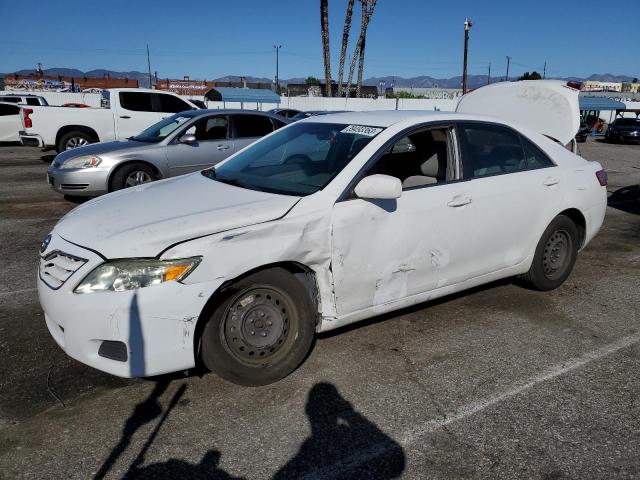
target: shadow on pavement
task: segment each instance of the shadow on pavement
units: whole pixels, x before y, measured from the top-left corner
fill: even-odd
[[[398,478],[404,470],[406,461],[404,451],[399,444],[379,429],[376,425],[354,409],[352,404],[341,396],[334,385],[327,383],[318,383],[310,390],[305,409],[311,428],[311,434],[302,444],[297,453],[273,476],[273,480],[309,478],[354,478],[389,479]],[[158,419],[157,424],[122,479],[195,479],[232,480],[241,478],[231,475],[219,467],[222,452],[211,448],[198,463],[191,463],[185,460],[176,458],[143,466],[146,454],[163,424],[187,389],[184,383],[177,389],[163,414],[159,400],[169,386],[169,381],[158,383],[147,399],[137,405],[123,428],[121,439],[112,451],[94,478],[99,479],[105,478],[120,457],[130,445],[133,434],[144,425]]]
[[[631,186],[624,187],[612,193],[608,198],[608,206],[636,215],[640,215],[640,185],[633,185]]]

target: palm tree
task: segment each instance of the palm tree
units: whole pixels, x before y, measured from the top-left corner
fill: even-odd
[[[354,50],[354,54],[351,61],[348,79],[346,96],[349,97],[353,78],[356,60],[360,62],[358,74],[359,78],[356,95],[359,97],[362,78],[362,73],[364,65],[364,46],[367,28],[370,19],[373,13],[377,0],[361,0],[362,6],[361,28],[359,37]]]
[[[348,44],[353,8],[355,0],[348,0],[347,8],[345,18],[342,41],[341,54],[340,58],[338,79],[337,94],[339,98],[342,94],[343,86],[344,70],[344,66],[346,58],[346,52]]]
[[[332,97],[331,86],[330,56],[329,39],[328,2],[329,0],[320,0],[320,8],[321,30],[325,74],[326,96]]]

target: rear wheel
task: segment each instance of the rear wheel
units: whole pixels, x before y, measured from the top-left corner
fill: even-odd
[[[207,368],[221,377],[236,384],[251,386],[266,385],[277,381],[288,375],[300,365],[312,347],[315,333],[314,310],[308,292],[302,283],[284,269],[275,268],[253,274],[233,284],[228,290],[224,299],[217,307],[203,329],[201,338],[202,360]]]
[[[569,276],[574,266],[579,246],[578,241],[579,237],[577,227],[571,219],[563,215],[559,215],[552,221],[543,234],[538,244],[530,270],[521,277],[529,286],[542,291],[551,290],[560,286]]]
[[[156,174],[152,168],[144,163],[134,162],[120,167],[113,175],[110,183],[112,191],[118,190],[139,185],[157,180],[158,178]]]
[[[95,142],[95,139],[90,135],[85,132],[81,131],[71,131],[61,136],[57,146],[57,151],[61,152],[88,145]]]

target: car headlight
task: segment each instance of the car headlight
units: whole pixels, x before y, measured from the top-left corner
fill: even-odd
[[[74,290],[75,293],[88,293],[108,291],[123,291],[151,286],[170,281],[180,281],[187,277],[201,261],[201,256],[183,259],[168,260],[146,259],[130,259],[109,261],[98,266],[87,275]]]
[[[101,158],[97,156],[87,155],[72,158],[64,161],[60,166],[60,168],[65,169],[77,169],[97,167],[102,162]]]

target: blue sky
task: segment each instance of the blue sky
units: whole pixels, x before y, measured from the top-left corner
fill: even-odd
[[[87,70],[98,68],[147,71],[145,45],[150,45],[152,68],[161,77],[215,78],[227,74],[273,77],[275,68],[274,44],[281,44],[280,78],[313,75],[323,77],[318,0],[226,1],[191,0],[183,2],[159,0],[38,2],[37,7],[19,7],[21,21],[10,21],[16,10],[15,2],[0,0],[0,18],[4,19],[0,35],[0,73],[34,67],[38,61],[45,67],[66,67]],[[379,0],[369,29],[365,77],[387,75],[448,77],[461,74],[464,18],[468,15],[474,22],[470,42],[470,74],[486,74],[489,61],[494,75],[504,75],[507,54],[512,57],[511,74],[516,75],[528,70],[541,70],[546,59],[549,74],[557,76],[585,76],[595,72],[640,76],[640,50],[634,36],[640,17],[640,0],[627,0],[621,4],[592,0],[539,0],[535,2],[507,0],[459,0],[455,2],[424,0]],[[332,72],[336,77],[346,0],[329,0]],[[351,38],[355,41],[359,28],[359,16],[355,12]]]

